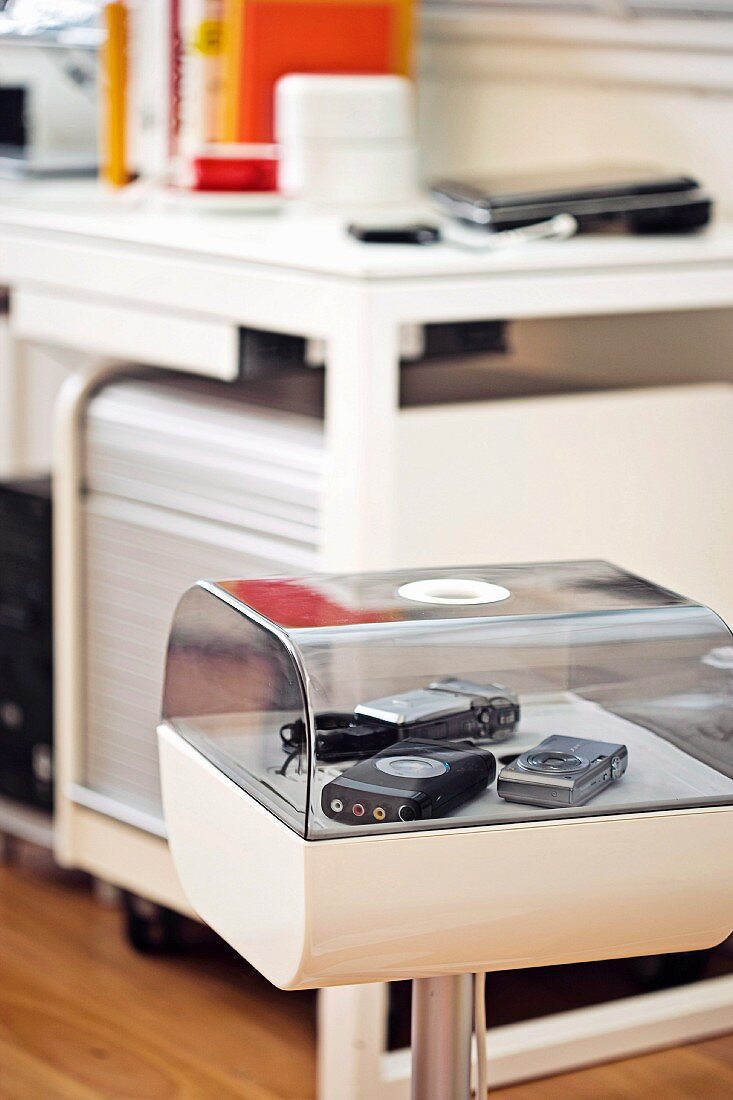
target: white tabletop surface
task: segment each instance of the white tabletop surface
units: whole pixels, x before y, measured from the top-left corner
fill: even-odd
[[[425,246],[365,245],[347,236],[346,223],[360,218],[359,211],[319,214],[282,206],[258,211],[255,200],[235,211],[191,206],[151,190],[130,189],[113,194],[96,182],[0,183],[0,235],[15,232],[45,233],[182,254],[300,270],[318,274],[377,279],[538,274],[672,267],[697,269],[733,266],[733,223],[719,222],[700,234],[652,237],[589,235],[563,242],[536,242],[493,251],[467,251],[447,242]],[[412,208],[360,215],[372,222],[441,221],[427,203]]]

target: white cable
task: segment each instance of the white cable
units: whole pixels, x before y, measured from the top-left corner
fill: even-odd
[[[467,251],[480,252],[490,252],[525,244],[540,240],[565,240],[575,235],[579,228],[577,220],[570,214],[559,214],[547,220],[526,226],[491,232],[484,227],[476,227],[454,222],[442,225],[443,241],[447,244]]]
[[[485,993],[486,983],[486,973],[477,971],[474,975],[474,1028],[476,1044],[477,1081],[476,1094],[476,1100],[486,1100],[488,1088],[486,1044],[487,1034]]]

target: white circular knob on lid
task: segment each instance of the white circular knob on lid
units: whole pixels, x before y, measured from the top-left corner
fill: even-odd
[[[406,583],[398,588],[397,593],[402,598],[416,602],[428,604],[459,605],[475,605],[495,603],[508,599],[512,593],[503,586],[484,581],[464,578],[429,578]]]

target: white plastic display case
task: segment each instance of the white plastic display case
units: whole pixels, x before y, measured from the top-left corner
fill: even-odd
[[[164,808],[175,864],[193,907],[271,981],[285,989],[377,981],[706,948],[725,939],[733,927],[733,870],[725,854],[733,840],[733,678],[730,631],[714,612],[604,562],[572,563],[324,577],[201,582],[183,597],[173,623],[159,736]]]

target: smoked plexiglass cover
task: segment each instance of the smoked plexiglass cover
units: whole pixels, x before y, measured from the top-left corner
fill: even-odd
[[[299,835],[311,840],[411,831],[729,805],[733,804],[733,638],[715,612],[602,561],[368,574],[200,582],[181,599],[171,631],[163,709],[166,722],[211,764]]]

